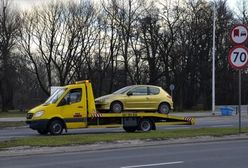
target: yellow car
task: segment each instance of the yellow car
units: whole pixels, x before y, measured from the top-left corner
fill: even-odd
[[[160,113],[164,114],[168,114],[173,108],[173,104],[172,97],[165,91],[160,87],[151,85],[131,85],[133,86],[128,86],[118,90],[115,92],[111,94],[100,97],[96,99],[95,100],[97,110],[102,111],[107,111],[119,113],[123,111],[135,110],[142,111],[157,111]]]

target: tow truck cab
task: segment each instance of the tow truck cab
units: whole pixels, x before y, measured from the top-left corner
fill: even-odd
[[[77,82],[74,84],[59,88],[42,104],[30,110],[27,114],[27,119],[26,123],[33,129],[37,131],[42,134],[46,134],[49,130],[53,134],[60,134],[63,129],[60,128],[62,127],[66,129],[77,128],[83,128],[87,127],[87,119],[88,115],[96,112],[94,98],[91,84],[88,80],[80,82]]]

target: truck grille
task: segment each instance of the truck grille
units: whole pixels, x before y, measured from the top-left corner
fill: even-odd
[[[28,119],[32,119],[33,115],[33,113],[27,113],[26,118]]]

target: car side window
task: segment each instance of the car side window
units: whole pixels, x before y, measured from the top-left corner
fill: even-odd
[[[64,98],[64,99],[66,103],[67,104],[71,104],[76,103],[81,101],[82,95],[82,89],[80,88],[76,88],[78,89],[73,89],[69,91],[71,92],[67,93],[67,94]]]
[[[149,87],[149,95],[156,95],[160,93],[160,89],[155,87]]]
[[[144,86],[140,87],[137,87],[132,90],[132,95],[138,95],[136,96],[141,95],[147,95],[148,94],[147,89],[147,87],[142,87]]]

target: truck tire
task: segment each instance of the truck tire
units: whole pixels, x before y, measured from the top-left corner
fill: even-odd
[[[48,131],[46,130],[37,130],[37,132],[41,135],[47,135],[48,133]]]
[[[161,103],[158,108],[158,112],[162,114],[169,114],[170,110],[170,108],[168,104],[169,103]]]
[[[110,111],[115,113],[119,113],[123,111],[123,106],[121,102],[117,101],[116,101],[112,103],[111,104]]]
[[[132,127],[128,126],[123,126],[123,129],[127,132],[129,133],[134,132],[137,130],[137,127],[133,127],[132,125]]]
[[[63,129],[64,129],[63,124],[60,120],[53,120],[49,125],[49,131],[51,134],[52,135],[60,135],[62,133]]]
[[[151,120],[147,119],[144,119],[140,120],[139,126],[139,130],[144,131],[142,132],[147,132],[153,129],[153,122],[152,124]]]

